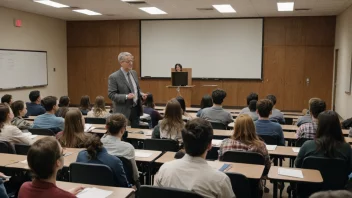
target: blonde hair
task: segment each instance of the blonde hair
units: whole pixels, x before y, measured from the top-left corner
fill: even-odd
[[[256,131],[254,123],[252,119],[249,115],[245,114],[241,114],[236,118],[236,122],[234,128],[234,132],[232,136],[230,137],[233,139],[241,142],[247,145],[253,145],[259,147],[264,143],[261,141],[256,133]]]
[[[95,102],[93,110],[93,113],[95,117],[101,117],[106,110],[105,105],[105,101],[103,96],[97,96]]]

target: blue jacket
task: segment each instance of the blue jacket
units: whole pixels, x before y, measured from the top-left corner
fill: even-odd
[[[29,116],[36,116],[46,113],[46,111],[44,107],[42,105],[30,102],[27,102],[26,104],[28,113],[27,111],[26,117]]]
[[[255,120],[256,133],[259,135],[270,135],[272,136],[277,135],[279,136],[280,146],[285,146],[285,142],[283,132],[281,125],[275,122],[273,122],[269,120],[257,120],[256,122]]]

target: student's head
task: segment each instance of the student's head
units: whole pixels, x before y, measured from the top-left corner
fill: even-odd
[[[133,66],[134,58],[131,53],[127,52],[121,52],[118,56],[118,60],[120,64],[125,71],[129,71],[132,70]]]
[[[85,147],[87,150],[89,160],[90,159],[95,159],[97,158],[97,154],[102,151],[103,145],[103,144],[100,139],[97,135],[93,135],[89,136],[85,142],[84,148]]]
[[[147,97],[145,101],[145,106],[147,107],[154,108],[155,106],[153,98],[153,96],[150,92],[149,94],[148,92]]]
[[[11,110],[10,112],[10,108],[7,104],[1,103],[0,104],[0,131],[1,133],[1,128],[3,128],[5,123],[8,122],[9,122],[13,119],[14,115],[13,114]]]
[[[78,142],[82,142],[84,137],[84,129],[85,121],[80,110],[78,109],[69,109],[66,114],[65,118],[64,127],[64,131],[62,136],[59,140],[62,146],[69,147],[82,147],[82,145],[77,145]]]
[[[90,109],[90,104],[91,106],[90,101],[90,97],[87,95],[85,95],[81,97],[80,104],[80,108],[84,110],[89,109]]]
[[[308,198],[351,198],[352,196],[352,192],[345,190],[337,190],[335,191],[323,191],[315,193]]]
[[[340,143],[344,143],[345,141],[341,128],[341,126],[337,113],[333,111],[328,110],[323,112],[319,114],[318,119],[318,125],[316,133],[316,137],[315,140],[317,144],[317,150],[323,150],[327,157],[334,157],[335,155],[334,151],[338,144]]]
[[[113,136],[117,136],[121,138],[126,130],[127,123],[127,119],[126,118],[123,114],[117,113],[118,114],[113,114],[108,117],[106,121],[106,128],[109,134],[110,134]]]
[[[256,106],[257,102],[257,100],[251,100],[248,106],[248,107],[251,112],[255,112],[257,110]]]
[[[258,94],[253,92],[251,92],[247,97],[247,104],[248,106],[251,100],[257,100],[258,102]]]
[[[202,97],[201,104],[201,109],[207,108],[208,107],[212,107],[213,105],[212,97],[209,95],[205,95]]]
[[[20,117],[18,116],[22,117],[25,116],[27,112],[27,108],[25,103],[24,102],[19,100],[20,101],[16,101],[11,104],[11,108],[15,117]]]
[[[315,117],[313,118],[318,118],[318,115],[322,112],[326,110],[326,104],[323,100],[319,99],[318,99],[311,101],[310,106],[310,112],[311,116]]]
[[[30,148],[27,155],[27,161],[30,169],[35,179],[48,179],[56,176],[57,171],[63,167],[64,163],[63,150],[57,140],[53,137],[45,137],[33,143]]]
[[[179,102],[175,99],[171,99],[166,105],[164,117],[160,124],[160,128],[165,129],[169,129],[167,130],[173,134],[175,134],[182,132],[181,131],[184,127],[184,123],[182,119],[182,110]]]
[[[93,111],[95,116],[98,117],[102,115],[104,111],[105,112],[106,111],[105,104],[105,100],[103,96],[97,96],[95,100],[94,108]]]
[[[180,63],[176,63],[178,64],[175,64],[175,71],[178,72],[182,72],[182,65]]]
[[[70,102],[70,98],[67,96],[62,96],[61,98],[60,96],[59,103],[59,107],[69,107]]]
[[[196,118],[187,122],[185,129],[182,130],[182,137],[185,148],[186,153],[191,156],[201,156],[207,151],[211,149],[211,144],[213,137],[213,130],[211,125],[210,122],[205,120],[201,118]]]
[[[318,100],[322,100],[319,98],[311,98],[308,103],[308,108],[310,108],[311,103]]]
[[[258,101],[256,106],[257,110],[257,112],[261,118],[268,118],[270,116],[273,106],[272,102],[270,100],[266,99],[262,99]]]
[[[248,145],[254,145],[259,146],[260,142],[261,143],[256,133],[256,131],[254,123],[252,119],[249,115],[245,114],[241,114],[236,118],[236,122],[234,127],[234,131],[232,137],[231,136],[232,139],[240,141]]]
[[[43,107],[44,107],[47,112],[53,111],[56,112],[58,108],[57,102],[57,98],[54,96],[48,96],[44,98],[43,98],[41,102]]]
[[[276,104],[276,100],[277,102],[276,96],[275,96],[271,94],[269,95],[267,95],[266,98],[267,99],[271,101],[274,107]]]
[[[212,92],[212,97],[213,103],[217,105],[221,105],[222,104],[224,99],[225,99],[227,95],[225,91],[221,89],[217,89]]]
[[[6,103],[10,105],[12,104],[12,95],[6,94],[1,98],[1,103]]]
[[[183,115],[186,111],[186,106],[184,98],[180,96],[177,96],[176,99],[179,103],[183,112]]]
[[[40,91],[36,90],[32,91],[31,91],[29,95],[29,98],[32,103],[35,103],[40,104],[41,100]]]

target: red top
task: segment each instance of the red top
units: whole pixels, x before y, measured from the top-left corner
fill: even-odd
[[[18,196],[20,198],[76,198],[76,196],[70,193],[59,188],[55,185],[51,183],[38,180],[35,179],[31,182],[25,182],[21,187]]]

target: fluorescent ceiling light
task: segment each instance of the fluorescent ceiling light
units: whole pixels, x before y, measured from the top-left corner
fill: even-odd
[[[86,9],[76,9],[78,10],[74,10],[72,11],[77,12],[88,15],[101,15],[103,14],[99,13]]]
[[[154,15],[163,14],[167,14],[167,13],[155,7],[140,7],[142,8],[138,8],[150,14]]]
[[[277,3],[278,11],[293,11],[294,9],[294,2],[279,2]]]
[[[122,0],[120,1],[127,2],[139,2],[144,0]]]
[[[57,8],[60,8],[69,7],[69,6],[62,4],[52,1],[48,0],[34,0],[34,2],[40,3],[45,5],[50,6]]]
[[[222,13],[236,13],[236,12],[232,6],[228,4],[223,4],[221,5],[213,5],[213,7],[217,10]]]

